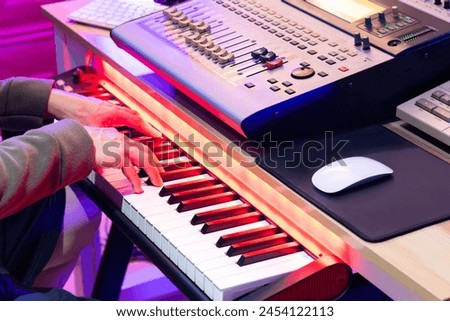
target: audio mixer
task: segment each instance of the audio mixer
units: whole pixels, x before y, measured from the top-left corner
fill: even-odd
[[[395,117],[395,106],[444,81],[450,73],[450,23],[446,18],[447,10],[443,4],[435,14],[424,8],[430,4],[409,0],[397,1],[339,0],[286,0],[282,1],[228,0],[193,0],[186,1],[114,28],[110,33],[114,41],[213,114],[248,138],[259,139],[269,132],[275,137],[290,137],[387,121]]]

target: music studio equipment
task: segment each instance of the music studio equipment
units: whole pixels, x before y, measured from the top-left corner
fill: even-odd
[[[259,140],[269,133],[274,137],[287,138],[387,121],[394,117],[397,105],[447,80],[450,69],[450,27],[446,5],[432,7],[427,1],[299,0],[271,1],[237,0],[190,0],[122,25],[112,30],[111,35],[116,43],[220,120],[250,140]],[[131,136],[149,145],[165,164],[167,170],[162,191],[147,185],[145,194],[133,196],[123,174],[108,170],[102,175],[93,173],[89,179],[125,216],[124,223],[147,242],[153,244],[171,270],[208,300],[271,299],[320,300],[338,298],[349,285],[350,269],[318,242],[304,234],[291,235],[275,224],[278,220],[273,213],[265,212],[230,187],[230,182],[220,179],[201,162],[171,140],[155,141],[130,132]],[[113,97],[92,72],[86,71],[93,88],[74,87],[87,94],[114,101]],[[231,241],[222,247],[223,238]]]
[[[237,0],[191,0],[112,29],[111,36],[116,43],[159,74],[217,117],[248,138],[259,139],[269,132],[274,136],[290,137],[387,121],[395,118],[395,107],[404,101],[446,80],[450,71],[450,26],[448,18],[448,3],[430,6],[429,1],[297,0],[271,1]]]

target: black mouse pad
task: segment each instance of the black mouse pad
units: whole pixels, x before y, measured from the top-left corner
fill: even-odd
[[[450,218],[450,165],[418,147],[382,126],[371,126],[365,128],[343,133],[326,133],[308,140],[299,139],[280,143],[266,144],[258,159],[261,166],[302,196],[366,241],[377,242],[401,235]],[[325,194],[314,187],[310,180],[316,170],[338,157],[365,156],[379,161],[392,168],[394,172],[393,176],[335,194]]]

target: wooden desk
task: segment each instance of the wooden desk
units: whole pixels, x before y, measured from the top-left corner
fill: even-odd
[[[245,171],[236,167],[236,174],[223,173],[219,168],[215,174],[222,178],[233,174],[233,179],[249,179],[255,183],[255,194],[267,188],[273,188],[278,194],[275,199],[259,199],[248,191],[236,189],[248,197],[261,202],[261,206],[271,209],[275,204],[279,211],[291,214],[281,215],[275,222],[294,235],[305,233],[320,242],[394,300],[450,300],[450,220],[380,243],[367,243],[293,192],[282,183],[256,167]],[[54,22],[58,65],[59,72],[87,63],[92,65],[109,79],[128,92],[147,108],[144,112],[145,117],[152,118],[155,125],[160,128],[167,128],[165,134],[169,137],[178,131],[187,138],[195,126],[200,141],[217,140],[226,143],[232,141],[235,135],[217,121],[206,118],[206,114],[192,109],[192,103],[176,93],[169,85],[158,82],[156,86],[152,81],[152,72],[146,67],[115,46],[107,31],[71,23],[66,18],[69,13],[86,1],[70,1],[43,6],[43,14]],[[301,230],[292,227],[292,222],[301,222]],[[442,155],[444,159],[449,160],[448,155]]]

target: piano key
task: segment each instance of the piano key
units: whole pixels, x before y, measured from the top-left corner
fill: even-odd
[[[202,208],[210,205],[222,203],[227,202],[233,200],[237,198],[237,195],[233,192],[229,191],[213,195],[206,196],[188,200],[182,201],[178,204],[177,211],[182,212],[188,211],[190,210]]]
[[[189,263],[187,259],[194,253],[211,251],[215,253],[209,255],[211,259],[218,256],[225,256],[226,249],[216,247],[214,244],[224,231],[220,231],[208,234],[202,234],[198,229],[193,226],[186,229],[186,226],[182,226],[177,228],[164,231],[164,237],[169,245],[169,255],[172,261],[176,262],[180,269],[188,271],[189,266],[185,265]],[[226,230],[225,233],[230,233],[241,232],[250,229],[258,228],[267,225],[268,221],[260,221],[253,223],[240,225]],[[206,259],[203,255],[201,259]],[[181,230],[183,227],[185,230]]]
[[[274,281],[289,273],[297,270],[312,262],[313,258],[309,256],[305,251],[295,253],[265,261],[237,268],[227,266],[223,268],[216,269],[207,273],[204,289],[205,293],[214,300],[233,300],[249,292],[254,289],[258,288]]]
[[[241,273],[247,271],[254,271],[254,273],[259,274],[275,262],[286,262],[287,265],[292,265],[291,260],[296,257],[289,254],[271,259],[244,266],[239,266],[238,261],[239,257],[229,257],[224,253],[227,249],[221,248],[222,254],[215,249],[207,250],[204,249],[200,251],[196,250],[194,244],[190,247],[180,247],[179,251],[187,256],[188,260],[186,269],[190,276],[189,269],[195,269],[195,281],[198,286],[206,292],[209,284],[215,284],[217,279],[219,279],[230,276],[236,279],[239,279],[238,284],[241,282],[245,283],[247,280],[241,278]],[[313,260],[309,255],[304,252],[298,252],[301,258],[307,258],[308,263]],[[239,274],[239,278],[235,277]],[[276,270],[271,273],[277,272]]]
[[[174,193],[195,188],[198,188],[213,185],[219,182],[218,181],[218,180],[204,173],[204,177],[200,178],[201,179],[192,180],[175,184],[165,184],[162,188],[159,194],[161,196],[167,196],[173,193]]]
[[[205,172],[203,168],[199,166],[191,166],[193,167],[184,168],[166,172],[161,173],[161,176],[164,182],[166,182],[182,178],[199,175],[204,173]]]
[[[291,242],[287,243],[281,244],[275,246],[242,254],[243,255],[239,258],[238,265],[242,266],[271,259],[275,257],[282,256],[288,254],[294,253],[300,250],[301,246],[296,242]]]
[[[169,159],[173,158],[180,157],[182,154],[181,150],[173,148],[171,149],[163,149],[156,151],[154,151],[154,155],[159,159],[157,160],[162,160]]]
[[[227,251],[227,255],[232,256],[263,249],[277,245],[286,243],[289,237],[286,233],[279,233],[273,235],[265,236],[260,238],[242,242],[231,244]]]
[[[187,200],[205,196],[215,194],[222,193],[226,191],[227,187],[222,184],[216,184],[218,185],[213,185],[184,191],[173,193],[169,198],[168,203],[171,204],[179,203],[179,202]]]
[[[204,223],[208,221],[214,220],[231,216],[241,214],[247,213],[253,210],[253,208],[247,204],[242,204],[231,208],[214,210],[215,211],[205,211],[195,214],[191,221],[191,223],[195,225]]]
[[[249,223],[258,221],[264,219],[260,212],[254,211],[252,212],[238,215],[211,221],[205,222],[200,231],[205,234],[217,231],[244,224],[245,223]]]
[[[263,227],[245,231],[245,232],[234,233],[223,235],[220,237],[216,244],[216,246],[220,247],[224,247],[230,245],[234,243],[245,241],[260,237],[272,235],[280,231],[279,227],[272,225],[268,225]]]
[[[177,211],[176,212],[177,204],[170,204],[166,203],[153,207],[143,208],[139,213],[139,218],[150,230],[146,228],[146,233],[151,240],[155,237],[152,231],[153,231],[157,228],[161,230],[176,228],[180,226],[186,226],[186,231],[182,231],[183,234],[188,232],[190,227],[188,224],[191,216],[195,214],[196,210],[181,213]],[[213,205],[206,207],[206,209],[214,209],[222,207],[232,206],[241,201],[238,200],[234,200],[236,201]]]

